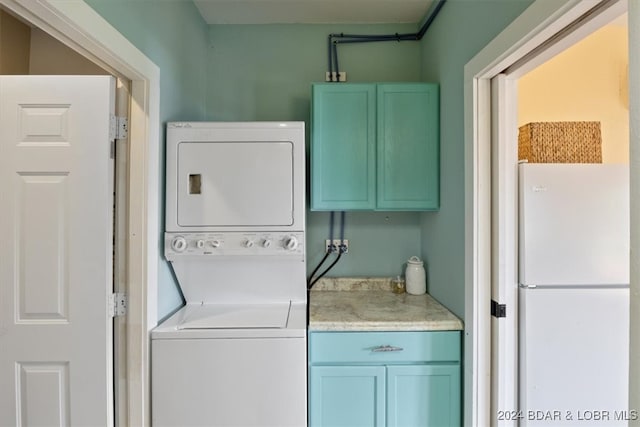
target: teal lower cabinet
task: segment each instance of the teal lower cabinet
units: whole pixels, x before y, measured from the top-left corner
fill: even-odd
[[[459,331],[415,332],[310,332],[309,340],[309,427],[448,427],[461,425],[461,378],[460,357],[461,335]]]
[[[310,368],[310,380],[311,394],[315,403],[310,406],[310,413],[311,425],[318,426],[336,426],[353,427],[358,426],[381,427],[385,426],[385,368],[381,366],[318,366]]]
[[[387,366],[387,407],[387,427],[428,426],[461,426],[460,389],[460,365],[443,364],[445,365],[421,365]]]

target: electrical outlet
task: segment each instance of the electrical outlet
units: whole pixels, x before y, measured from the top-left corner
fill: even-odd
[[[326,72],[325,79],[325,81],[329,82],[332,81],[336,81],[336,72]],[[344,71],[338,73],[339,80],[337,81],[341,82],[345,82],[347,81],[347,77],[346,72],[342,72]]]
[[[348,253],[349,243],[348,239],[345,239],[341,241],[340,239],[335,239],[333,240],[333,244],[335,247],[335,253],[339,253],[340,244],[342,243],[343,244],[345,248],[343,254]],[[325,241],[325,252],[329,252],[329,249],[331,244],[331,240],[327,239]]]

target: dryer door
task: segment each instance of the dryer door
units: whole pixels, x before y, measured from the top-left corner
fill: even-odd
[[[263,141],[255,142],[181,142],[178,146],[178,194],[177,213],[179,227],[251,227],[290,226],[294,223],[293,204],[293,143],[286,141]]]

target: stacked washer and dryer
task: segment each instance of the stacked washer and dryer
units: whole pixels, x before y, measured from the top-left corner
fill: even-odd
[[[306,349],[306,318],[307,306],[305,252],[305,150],[303,122],[177,122],[167,124],[165,256],[170,262],[186,302],[182,308],[152,331],[152,426],[305,426],[307,413]]]

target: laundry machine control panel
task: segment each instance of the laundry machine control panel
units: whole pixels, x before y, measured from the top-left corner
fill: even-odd
[[[255,233],[233,232],[225,233],[165,233],[165,255],[168,260],[172,260],[183,257],[201,257],[259,255],[278,255],[282,256],[297,255],[304,255],[304,249],[305,245],[303,232],[259,232]]]

